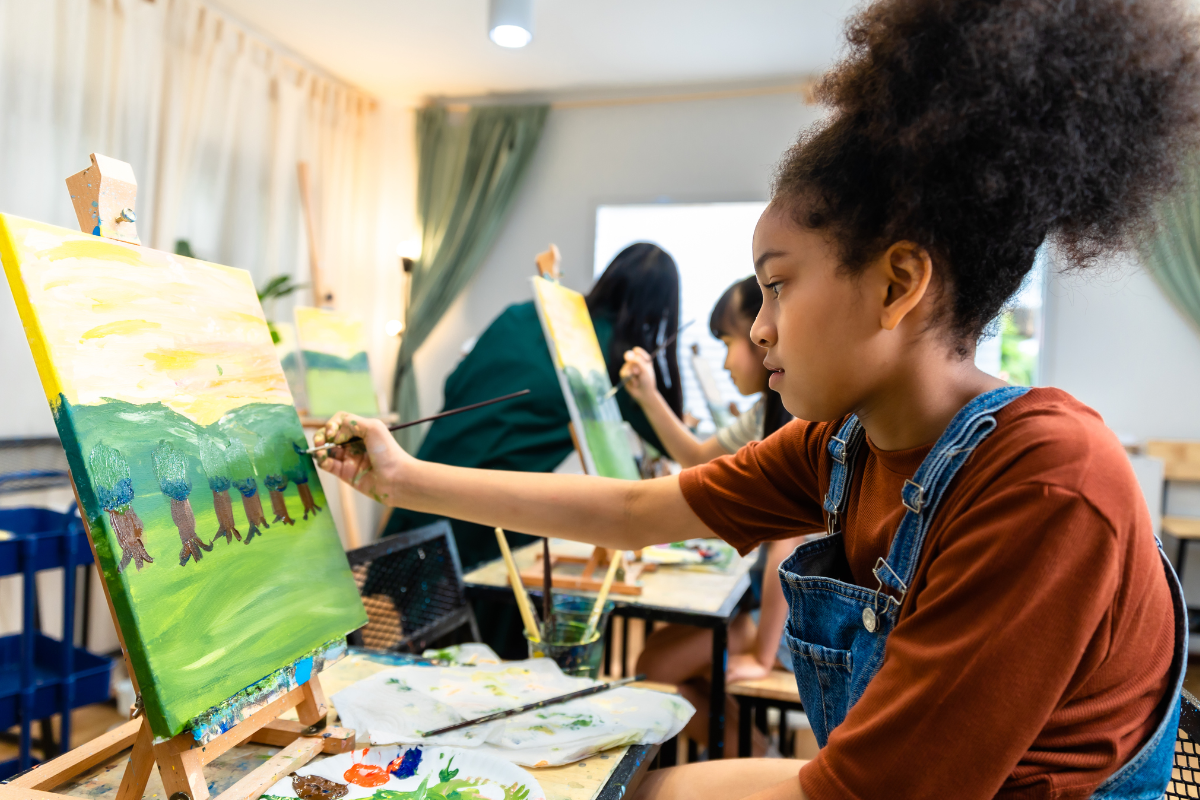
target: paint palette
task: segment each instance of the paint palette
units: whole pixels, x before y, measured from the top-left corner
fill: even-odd
[[[533,776],[514,764],[496,757],[455,748],[401,745],[370,748],[337,755],[308,765],[278,782],[262,795],[263,800],[334,798],[382,800],[423,800],[435,798],[460,798],[464,800],[545,800],[545,794]]]

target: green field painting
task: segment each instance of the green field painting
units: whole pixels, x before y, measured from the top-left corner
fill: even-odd
[[[288,387],[248,273],[0,214],[0,253],[64,447],[97,559],[155,737],[177,735],[198,717],[217,718],[235,702],[252,704],[262,680],[342,638],[367,620],[322,491]]]

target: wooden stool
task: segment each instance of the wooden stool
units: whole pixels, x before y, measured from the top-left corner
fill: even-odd
[[[761,730],[766,730],[766,712],[768,708],[777,708],[781,711],[779,748],[786,758],[787,727],[786,712],[790,710],[803,711],[794,674],[778,668],[764,678],[733,683],[727,687],[727,692],[737,699],[739,707],[738,740],[738,757],[751,757],[751,727],[753,714]]]

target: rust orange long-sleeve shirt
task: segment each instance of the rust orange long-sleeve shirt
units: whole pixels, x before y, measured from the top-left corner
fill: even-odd
[[[1160,721],[1174,643],[1172,603],[1145,504],[1123,449],[1096,413],[1058,389],[1034,389],[996,414],[998,426],[960,470],[938,508],[896,627],[888,639],[883,666],[819,755],[800,771],[801,786],[812,800],[877,800],[881,798],[1085,798],[1136,751]],[[681,487],[690,506],[714,532],[745,552],[761,542],[824,526],[821,505],[832,467],[825,446],[841,424],[795,421],[766,440],[681,474]],[[931,446],[898,452],[880,451],[868,441],[859,454],[842,526],[855,583],[873,589],[872,565],[886,554],[902,516],[900,486],[915,473]]]

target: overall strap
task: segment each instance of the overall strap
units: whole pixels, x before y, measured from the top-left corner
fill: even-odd
[[[966,462],[973,451],[996,427],[994,414],[1027,392],[1029,387],[1006,386],[985,393],[975,398],[956,414],[912,479],[906,480],[901,492],[901,501],[906,511],[891,546],[887,559],[880,558],[873,571],[880,584],[876,594],[878,607],[879,591],[886,587],[898,595],[898,599],[888,596],[886,600],[901,603],[914,575],[922,552],[924,540],[941,499],[958,471]]]
[[[824,500],[823,507],[826,512],[827,530],[829,534],[835,533],[838,527],[837,519],[846,505],[848,493],[847,489],[853,472],[855,459],[858,451],[865,438],[865,431],[856,415],[852,415],[843,425],[836,435],[830,438],[827,449],[833,462],[828,490]]]

